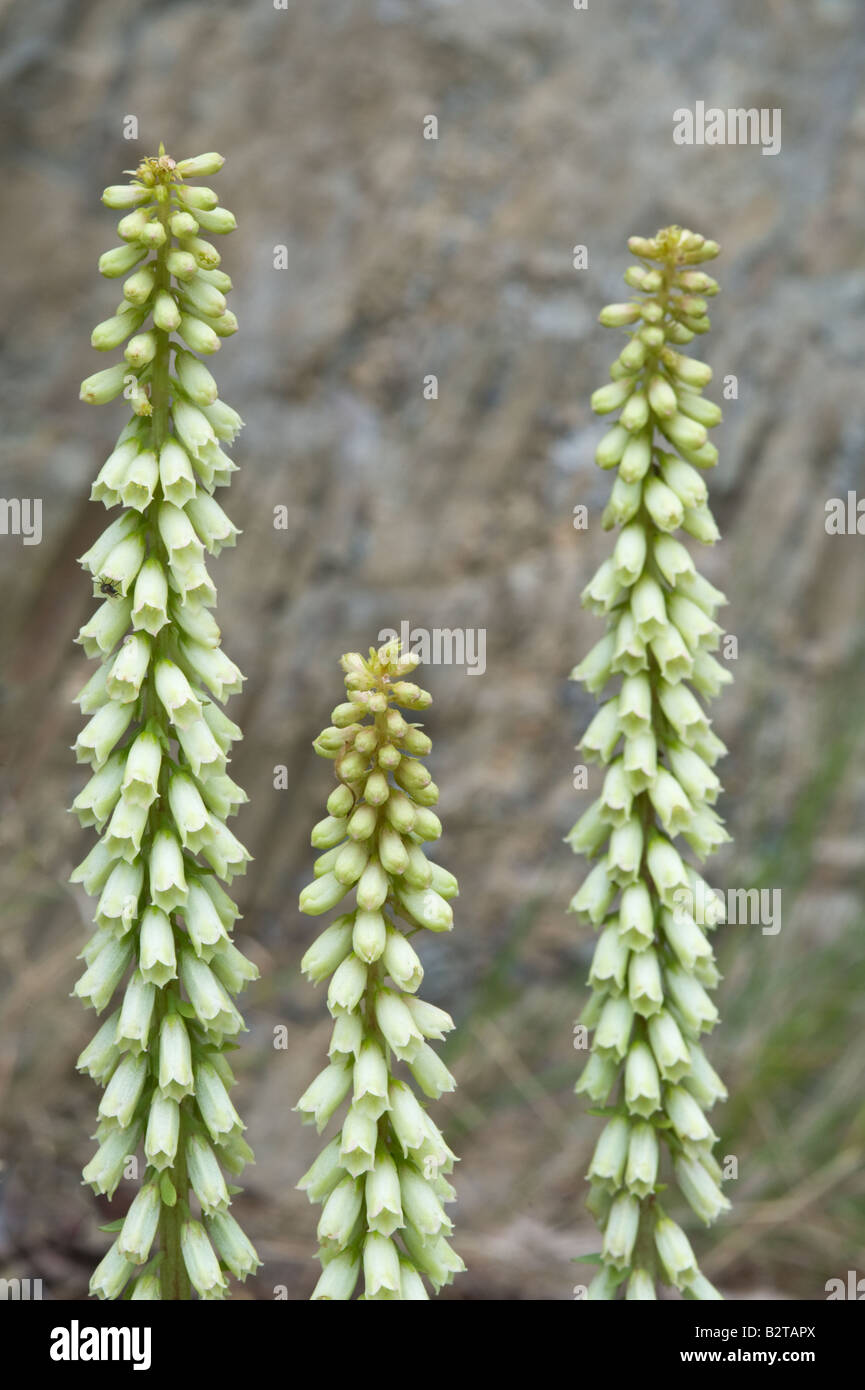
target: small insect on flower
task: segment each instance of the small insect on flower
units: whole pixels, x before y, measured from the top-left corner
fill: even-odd
[[[114,580],[106,578],[101,578],[98,582],[99,593],[105,597],[116,598],[121,597],[121,591],[118,585]]]

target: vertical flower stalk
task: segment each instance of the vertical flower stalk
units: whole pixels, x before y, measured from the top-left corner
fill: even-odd
[[[616,677],[619,690],[604,700],[578,746],[586,759],[606,766],[602,791],[566,837],[574,851],[596,861],[569,908],[600,931],[588,978],[593,992],[582,1021],[593,1033],[592,1052],[575,1089],[589,1096],[607,1120],[590,1164],[588,1205],[603,1231],[602,1265],[587,1294],[592,1299],[613,1299],[626,1280],[626,1299],[654,1299],[659,1280],[695,1300],[721,1297],[700,1272],[688,1239],[659,1202],[663,1155],[672,1180],[698,1217],[708,1225],[728,1207],[707,1112],[727,1095],[699,1040],[719,1019],[709,992],[719,979],[707,933],[724,917],[721,901],[673,843],[680,836],[700,862],[729,837],[713,807],[721,787],[713,766],[725,751],[696,695],[712,699],[732,678],[713,656],[722,632],[714,617],[725,596],[700,575],[677,530],[708,546],[720,537],[708,503],[704,472],[718,461],[706,431],[721,420],[721,410],[701,395],[712,370],[678,349],[709,329],[706,300],[719,286],[698,267],[718,254],[718,244],[673,226],[648,239],[632,237],[628,246],[640,262],[624,275],[635,296],[601,310],[601,324],[629,329],[628,341],[610,371],[612,382],[593,393],[592,406],[598,414],[621,413],[596,448],[598,466],[617,470],[602,526],[620,529],[612,551],[582,593],[582,605],[607,619],[607,632],[570,675],[597,695]]]
[[[315,1078],[296,1108],[321,1133],[350,1092],[348,1111],[340,1129],[298,1184],[312,1202],[323,1204],[317,1231],[322,1272],[311,1297],[315,1300],[350,1300],[363,1270],[364,1300],[428,1300],[425,1277],[437,1292],[465,1267],[447,1240],[453,1226],[444,1209],[456,1196],[447,1178],[456,1160],[407,1077],[429,1098],[454,1090],[454,1079],[430,1044],[454,1028],[449,1014],[417,997],[424,971],[414,943],[423,931],[448,932],[454,924],[450,900],[459,893],[455,876],[426,857],[425,845],[438,839],[443,828],[433,809],[439,794],[423,761],[432,744],[418,723],[408,722],[400,710],[423,711],[432,702],[429,694],[405,679],[419,663],[393,642],[368,655],[349,653],[341,659],[348,699],[332,711],[332,724],[313,742],[316,753],[333,761],[338,784],[327,799],[327,816],[313,827],[311,844],[322,853],[314,864],[315,878],[300,894],[300,911],[315,917],[332,910],[353,892],[356,905],[342,912],[312,944],[302,960],[302,971],[314,984],[329,979],[327,1003],[334,1022],[327,1067]]]
[[[221,652],[219,628],[211,612],[217,595],[203,558],[235,543],[237,531],[212,494],[236,469],[220,446],[233,440],[243,422],[219,397],[215,381],[197,354],[213,354],[238,325],[224,298],[232,286],[215,247],[199,233],[226,233],[237,224],[210,189],[188,181],[217,173],[224,159],[212,153],[176,163],[161,151],[142,161],[129,184],[106,188],[103,203],[124,213],[117,227],[123,244],[102,255],[98,269],[109,279],[124,277],[122,302],[92,333],[92,346],[107,352],[127,341],[123,361],[85,380],[80,398],[102,404],[123,393],[132,415],[93,484],[92,498],[120,512],[81,560],[102,603],[76,639],[99,666],[76,699],[88,720],[73,749],[94,771],[72,808],[101,838],[71,876],[97,899],[94,933],[81,954],[86,966],[74,992],[100,1015],[123,993],[76,1064],[103,1087],[95,1155],[84,1170],[84,1181],[109,1198],[143,1145],[144,1175],[126,1217],[110,1225],[117,1238],[91,1278],[91,1292],[102,1298],[177,1299],[225,1297],[229,1273],[242,1280],[260,1264],[252,1246],[229,1211],[235,1177],[253,1157],[229,1094],[234,1078],[226,1054],[245,1025],[232,997],[259,973],[231,942],[238,909],[221,884],[244,872],[249,855],[225,823],[247,798],[226,772],[231,745],[242,733],[219,707],[243,684],[240,670]]]

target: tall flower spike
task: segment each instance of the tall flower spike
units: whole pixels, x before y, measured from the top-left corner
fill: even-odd
[[[102,256],[99,269],[110,278],[127,276],[115,315],[94,329],[92,346],[108,352],[128,340],[123,361],[87,379],[80,390],[83,401],[104,402],[123,392],[133,413],[94,483],[92,497],[121,512],[79,562],[91,575],[100,606],[76,639],[102,663],[77,697],[88,722],[75,744],[77,758],[94,772],[72,808],[102,836],[71,877],[98,898],[95,932],[81,954],[87,966],[74,993],[102,1014],[125,979],[122,999],[79,1058],[78,1067],[104,1086],[96,1154],[83,1172],[96,1193],[112,1196],[129,1159],[143,1146],[144,1173],[139,1190],[91,1284],[92,1294],[116,1299],[132,1279],[132,1299],[224,1298],[229,1273],[242,1280],[259,1265],[255,1251],[228,1210],[232,1193],[222,1170],[237,1176],[252,1156],[228,1093],[234,1079],[226,1054],[245,1025],[231,998],[259,973],[230,940],[238,909],[219,883],[244,872],[249,855],[224,822],[248,798],[226,773],[229,749],[242,733],[219,707],[244,679],[221,649],[219,629],[210,611],[217,598],[203,559],[234,543],[237,532],[212,494],[236,468],[219,446],[234,439],[243,421],[218,397],[216,383],[196,353],[213,353],[237,325],[224,300],[231,287],[217,251],[200,233],[231,231],[236,223],[211,190],[187,180],[217,173],[224,160],[215,153],[176,163],[161,149],[141,163],[130,184],[105,189],[103,203],[124,213],[117,228],[124,243]]]
[[[720,1188],[721,1170],[712,1152],[716,1137],[705,1114],[727,1094],[698,1041],[719,1019],[708,992],[719,979],[706,931],[724,919],[721,901],[672,843],[680,835],[700,861],[729,837],[713,807],[721,786],[712,766],[725,751],[689,684],[704,698],[714,697],[732,678],[712,655],[721,635],[714,617],[725,596],[698,574],[689,550],[672,534],[679,528],[706,545],[719,539],[702,471],[714,465],[718,455],[706,432],[721,419],[720,409],[700,395],[712,371],[678,349],[709,329],[705,298],[717,293],[717,283],[697,267],[718,255],[718,244],[672,226],[650,239],[631,237],[628,246],[641,263],[624,274],[634,298],[602,309],[600,323],[630,328],[628,341],[610,372],[612,382],[594,393],[591,406],[600,415],[620,411],[618,421],[597,445],[596,462],[618,472],[603,517],[604,529],[620,527],[614,550],[582,592],[582,605],[607,618],[607,632],[570,675],[596,694],[618,676],[619,690],[603,702],[579,745],[585,759],[606,765],[602,791],[566,837],[574,851],[596,861],[569,908],[600,931],[589,976],[593,992],[582,1022],[594,1031],[592,1052],[575,1089],[589,1096],[607,1119],[589,1168],[589,1207],[603,1230],[602,1269],[588,1289],[589,1299],[612,1299],[626,1280],[627,1299],[654,1299],[659,1279],[697,1300],[721,1297],[701,1274],[686,1236],[660,1207],[660,1155],[666,1150],[673,1180],[698,1217],[708,1224],[730,1205]]]
[[[418,657],[401,653],[397,641],[363,657],[355,652],[342,657],[348,700],[332,710],[332,723],[313,743],[317,754],[333,761],[338,784],[327,800],[328,815],[314,826],[310,842],[323,852],[315,863],[315,879],[300,893],[300,911],[316,917],[336,907],[354,890],[357,901],[329,924],[305,953],[301,970],[314,984],[329,979],[327,1003],[334,1022],[328,1066],[316,1076],[295,1109],[321,1133],[350,1092],[349,1107],[341,1128],[298,1184],[312,1202],[324,1204],[317,1230],[322,1273],[311,1296],[315,1300],[350,1300],[363,1273],[364,1299],[428,1300],[424,1275],[436,1292],[465,1267],[447,1240],[453,1228],[444,1207],[456,1197],[448,1178],[456,1159],[406,1077],[410,1075],[424,1096],[435,1098],[454,1089],[455,1081],[430,1044],[454,1028],[447,1012],[416,997],[424,972],[413,941],[424,930],[443,933],[453,928],[451,901],[459,892],[455,876],[426,857],[424,846],[441,836],[441,824],[432,809],[439,793],[421,759],[432,749],[429,737],[399,711],[424,711],[432,697],[405,678],[418,664]],[[407,1075],[394,1075],[399,1062]]]

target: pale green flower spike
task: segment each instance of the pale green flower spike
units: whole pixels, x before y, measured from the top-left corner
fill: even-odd
[[[689,550],[673,534],[678,528],[707,545],[719,538],[702,472],[718,460],[706,431],[721,420],[720,409],[700,395],[712,371],[679,349],[709,328],[705,298],[718,292],[717,282],[696,267],[718,255],[718,244],[675,226],[628,243],[641,265],[629,267],[624,280],[637,294],[629,301],[602,309],[603,325],[630,327],[627,343],[610,372],[612,383],[593,393],[594,411],[621,414],[597,447],[596,462],[617,473],[602,525],[620,528],[613,551],[583,591],[582,605],[607,618],[607,632],[570,676],[597,694],[616,676],[620,690],[602,703],[579,745],[584,758],[607,766],[601,794],[566,837],[574,851],[597,861],[569,907],[600,930],[588,980],[594,991],[582,1022],[594,1031],[592,1053],[577,1085],[607,1117],[589,1169],[589,1207],[603,1230],[602,1269],[587,1290],[590,1299],[655,1299],[658,1280],[702,1301],[721,1297],[700,1273],[688,1239],[657,1201],[665,1180],[674,1182],[700,1220],[710,1224],[727,1208],[707,1112],[727,1094],[698,1042],[719,1018],[708,992],[719,980],[707,934],[724,917],[722,903],[672,843],[680,835],[700,861],[729,837],[713,807],[721,786],[712,767],[725,750],[689,685],[710,699],[733,678],[713,656],[722,632],[714,617],[725,596],[698,574]],[[659,1166],[666,1149],[670,1174]]]
[[[77,1061],[104,1088],[95,1155],[83,1172],[94,1191],[111,1197],[143,1143],[142,1183],[110,1249],[91,1279],[91,1294],[116,1299],[130,1282],[133,1299],[224,1298],[229,1273],[242,1280],[260,1265],[255,1251],[227,1209],[234,1193],[222,1170],[237,1176],[252,1156],[228,1092],[234,1080],[226,1055],[245,1024],[231,997],[259,972],[230,941],[238,910],[219,882],[244,872],[249,855],[224,822],[247,798],[225,772],[231,743],[242,733],[219,707],[244,679],[220,648],[220,631],[210,611],[217,598],[203,559],[234,543],[237,532],[212,494],[236,469],[220,446],[233,440],[243,421],[219,397],[211,373],[190,350],[212,354],[237,327],[224,299],[231,286],[215,248],[198,233],[232,231],[235,221],[208,188],[190,185],[186,179],[217,173],[224,159],[213,153],[175,164],[161,149],[158,157],[144,159],[129,184],[105,189],[103,203],[124,212],[118,228],[123,244],[101,257],[100,270],[110,278],[128,275],[116,314],[93,330],[93,347],[108,351],[126,343],[125,361],[87,379],[80,390],[83,401],[102,403],[123,392],[133,413],[93,486],[92,497],[121,512],[81,560],[103,602],[76,640],[102,664],[77,697],[89,720],[74,746],[79,763],[90,762],[94,774],[72,806],[84,826],[94,825],[102,837],[71,877],[98,899],[95,933],[81,954],[87,966],[74,992],[101,1014],[125,978],[124,997]]]
[[[441,836],[441,824],[432,809],[439,793],[421,759],[431,750],[431,739],[399,712],[427,709],[432,697],[405,678],[419,663],[394,642],[368,654],[349,653],[341,659],[349,699],[332,710],[332,723],[312,744],[318,754],[333,761],[338,784],[327,800],[328,815],[313,828],[311,842],[321,853],[315,864],[315,880],[300,893],[300,910],[315,917],[341,904],[354,890],[356,904],[340,914],[311,945],[302,960],[302,972],[315,984],[329,979],[327,1003],[334,1022],[328,1065],[313,1081],[295,1108],[321,1132],[347,1096],[350,1103],[341,1128],[298,1184],[312,1202],[324,1204],[317,1230],[322,1270],[312,1300],[350,1300],[363,1272],[363,1300],[428,1300],[424,1275],[436,1292],[465,1267],[447,1240],[453,1227],[444,1207],[456,1197],[448,1178],[456,1159],[413,1089],[409,1075],[425,1096],[435,1098],[454,1089],[455,1080],[430,1045],[454,1027],[447,1012],[416,997],[424,972],[413,942],[421,931],[450,932],[454,921],[450,901],[459,891],[453,874],[427,859],[424,845]]]

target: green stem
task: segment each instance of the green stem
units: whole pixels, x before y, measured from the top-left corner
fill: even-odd
[[[170,393],[169,378],[170,355],[171,349],[169,332],[158,328],[154,325],[157,341],[157,347],[152,366],[152,381],[151,399],[152,409],[151,424],[153,449],[157,456],[167,437]],[[166,231],[166,240],[156,253],[155,294],[170,290],[170,276],[166,262],[166,257],[172,243],[168,222],[171,214],[171,204],[169,190],[165,187],[166,198],[159,205],[159,219]]]
[[[170,1173],[176,1196],[174,1206],[162,1205],[159,1234],[163,1257],[160,1268],[162,1298],[166,1300],[183,1301],[191,1299],[191,1286],[182,1255],[180,1239],[181,1223],[188,1204],[188,1179],[183,1145],[184,1141],[181,1110],[181,1130],[175,1163]],[[154,326],[157,339],[157,348],[152,367],[151,390],[151,433],[152,447],[157,457],[168,436],[170,396],[170,333]],[[171,212],[170,192],[166,186],[166,197],[159,204],[159,218],[167,233],[166,240],[156,253],[156,292],[170,289],[170,276],[165,259],[172,243],[168,222]],[[151,668],[148,674],[148,708],[152,713],[157,708]],[[158,533],[154,523],[150,543],[158,545]],[[170,1001],[166,998],[162,1014],[166,1012]]]

